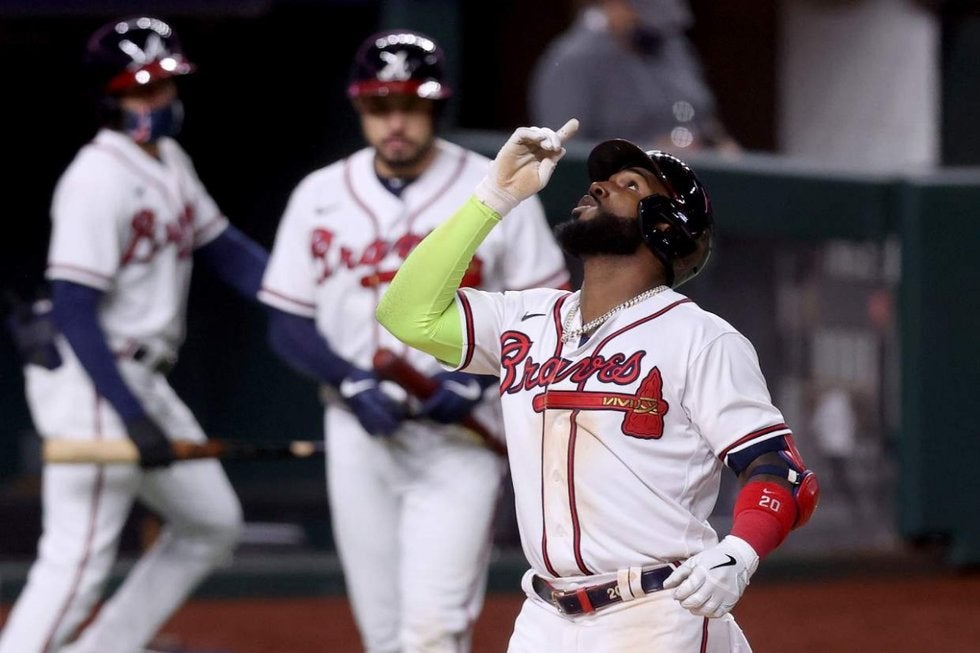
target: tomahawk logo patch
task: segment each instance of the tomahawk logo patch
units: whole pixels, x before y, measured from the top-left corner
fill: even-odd
[[[617,410],[624,413],[622,432],[629,436],[644,439],[657,439],[663,436],[664,428],[664,417],[669,409],[669,405],[662,396],[663,382],[659,368],[654,367],[643,380],[635,394],[595,391],[574,391],[550,390],[536,396],[532,400],[533,409],[538,413],[546,409],[587,410]]]
[[[377,78],[382,81],[405,81],[411,78],[412,71],[408,62],[408,51],[402,50],[393,52],[381,52],[380,56],[386,65],[377,73]]]

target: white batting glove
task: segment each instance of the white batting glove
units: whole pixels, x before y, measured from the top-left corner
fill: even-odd
[[[557,163],[565,154],[564,142],[577,131],[579,124],[578,119],[572,118],[556,131],[539,127],[520,127],[512,134],[496,156],[486,176],[475,190],[476,198],[502,216],[506,214],[524,200],[538,192],[548,183]]]
[[[664,589],[673,589],[673,597],[694,615],[714,618],[721,617],[732,609],[741,597],[758,565],[759,557],[751,546],[740,538],[729,535],[716,546],[690,558],[674,571],[664,582]]]

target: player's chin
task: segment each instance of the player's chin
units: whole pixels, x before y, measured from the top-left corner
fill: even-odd
[[[386,143],[378,148],[378,152],[383,161],[390,167],[396,169],[404,167],[411,167],[420,161],[423,157],[424,152],[421,147],[416,144],[405,142],[399,142],[397,143]]]
[[[557,241],[562,249],[573,256],[580,257],[594,255],[611,255],[626,256],[634,254],[643,242],[638,223],[635,219],[593,211],[591,219],[573,218],[556,226],[554,232]]]

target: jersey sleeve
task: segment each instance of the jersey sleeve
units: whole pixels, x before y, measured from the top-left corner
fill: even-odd
[[[302,184],[292,195],[280,222],[258,296],[262,302],[289,313],[311,318],[316,318],[316,279],[311,251],[313,235],[306,226],[307,184]]]
[[[684,393],[684,406],[694,423],[713,451],[721,457],[734,448],[771,437],[791,433],[782,414],[773,404],[753,346],[745,337],[735,331],[718,335],[694,360],[689,367],[689,381]]]
[[[500,228],[504,233],[503,260],[500,267],[504,280],[504,288],[510,290],[520,290],[543,287],[554,288],[568,287],[570,279],[564,256],[553,235],[541,202],[536,195],[522,203],[501,222]]]
[[[113,183],[111,176],[92,166],[72,165],[59,181],[54,193],[51,208],[52,226],[46,275],[49,279],[66,280],[105,291],[109,289],[120,264],[124,235],[118,216],[123,209],[119,186]]]
[[[483,291],[472,288],[461,288],[457,293],[457,304],[461,321],[462,351],[459,365],[449,369],[456,369],[472,373],[497,376],[500,372],[501,349],[500,340],[505,313],[508,293],[499,293]]]

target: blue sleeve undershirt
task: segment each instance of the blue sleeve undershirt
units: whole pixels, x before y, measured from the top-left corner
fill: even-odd
[[[269,255],[267,251],[230,224],[221,234],[195,252],[195,258],[201,261],[222,280],[247,299],[257,302],[257,296]]]
[[[52,317],[55,324],[67,340],[79,361],[92,380],[97,392],[108,401],[124,421],[143,417],[145,412],[139,401],[123,380],[98,320],[98,307],[104,294],[102,290],[65,280],[54,280],[51,285],[53,306]]]
[[[335,353],[317,329],[313,319],[269,307],[269,326],[268,337],[270,345],[274,352],[295,370],[314,379],[338,386],[353,368],[352,364]]]

